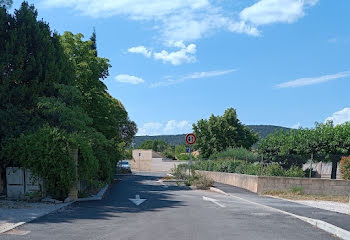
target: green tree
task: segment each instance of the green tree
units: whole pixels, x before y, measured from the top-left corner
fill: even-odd
[[[201,156],[206,158],[216,152],[220,152],[225,150],[229,147],[240,147],[249,148],[258,141],[258,136],[241,123],[237,117],[236,110],[232,108],[228,108],[222,116],[216,116],[212,115],[208,120],[204,119],[199,120],[197,124],[193,124],[193,129],[196,136],[197,140],[195,147],[199,149]]]
[[[169,146],[165,141],[156,139],[157,140],[147,140],[141,143],[142,144],[138,147],[141,149],[151,149],[156,152],[165,152],[163,151],[168,150]]]
[[[47,23],[41,21],[37,21],[37,12],[33,6],[24,1],[19,9],[14,11],[14,15],[12,17],[4,8],[0,8],[1,31],[0,38],[4,44],[1,44],[0,65],[0,106],[0,148],[6,144],[9,139],[17,137],[22,133],[35,131],[45,124],[47,119],[42,116],[42,111],[38,106],[39,101],[45,98],[50,98],[58,95],[59,89],[54,86],[61,84],[68,85],[72,83],[73,77],[73,69],[67,64],[67,60],[59,41],[59,37],[56,33],[52,33]]]
[[[332,172],[331,177],[336,179],[337,164],[340,160],[342,156],[350,154],[350,124],[346,123],[335,126],[331,121],[326,123],[316,123],[314,128],[310,129],[299,129],[294,131],[274,133],[263,139],[259,145],[259,152],[264,155],[264,159],[269,159],[281,163],[285,166],[297,165],[299,166],[306,162],[306,160],[312,156],[314,160],[332,161]]]

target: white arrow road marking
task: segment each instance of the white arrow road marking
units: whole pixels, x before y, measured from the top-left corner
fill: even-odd
[[[214,203],[219,206],[223,208],[226,207],[224,205],[219,203],[218,200],[211,198],[203,196],[203,200],[205,201],[209,201]]]
[[[136,195],[135,198],[136,199],[130,199],[132,198],[128,199],[134,203],[134,204],[138,206],[143,203],[143,202],[147,200],[148,199],[142,199],[141,200],[140,195]]]

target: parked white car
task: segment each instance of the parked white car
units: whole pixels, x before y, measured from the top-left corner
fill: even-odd
[[[117,167],[119,167],[123,169],[125,169],[131,171],[130,165],[128,161],[126,160],[120,160],[117,165]]]

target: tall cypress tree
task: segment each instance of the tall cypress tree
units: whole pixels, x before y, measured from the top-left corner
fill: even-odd
[[[95,57],[99,56],[98,55],[97,52],[96,37],[96,31],[94,26],[92,36],[90,38],[91,43],[92,41],[91,49],[95,51]]]

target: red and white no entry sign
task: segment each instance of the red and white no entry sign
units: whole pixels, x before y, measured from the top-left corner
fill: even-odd
[[[193,134],[187,134],[186,137],[186,143],[191,145],[195,143],[196,141],[196,136]]]

